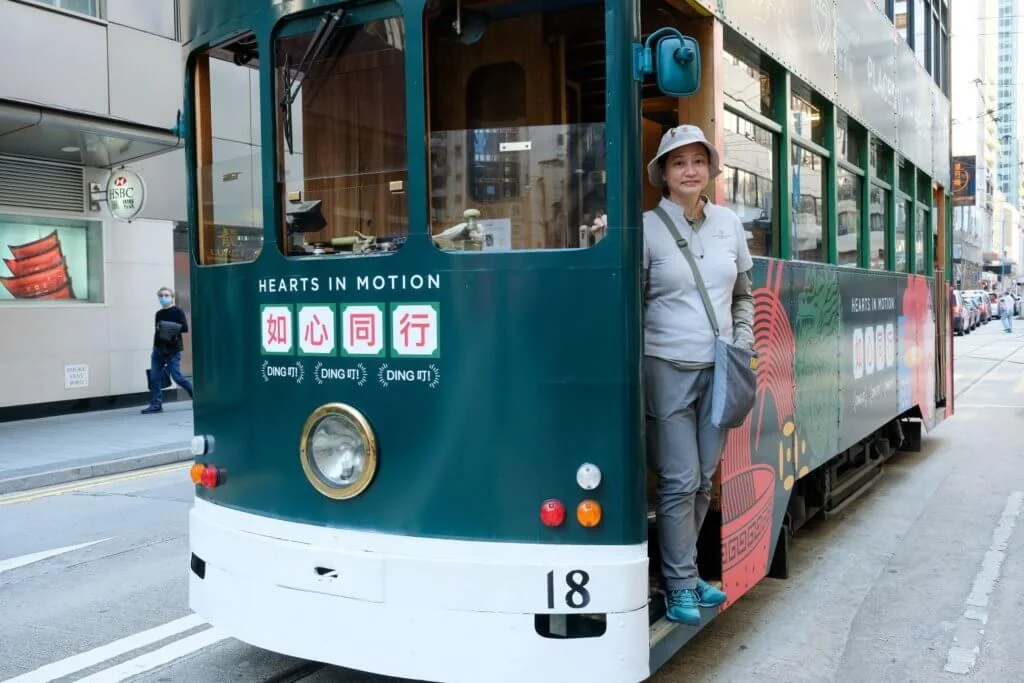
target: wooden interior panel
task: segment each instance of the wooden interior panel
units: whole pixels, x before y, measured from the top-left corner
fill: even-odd
[[[198,256],[200,263],[212,263],[216,261],[214,230],[213,183],[212,178],[213,144],[211,114],[212,108],[211,103],[209,55],[201,55],[196,58],[193,71],[195,99],[194,104],[196,150],[198,231]]]
[[[401,195],[397,201],[389,188],[391,181],[407,181],[406,118],[403,52],[362,34],[362,46],[329,60],[322,68],[308,74],[302,89],[304,200],[322,200],[321,211],[328,224],[322,231],[305,235],[308,242],[328,241],[332,238],[353,235],[356,230],[366,235],[403,235],[407,233],[407,204]]]

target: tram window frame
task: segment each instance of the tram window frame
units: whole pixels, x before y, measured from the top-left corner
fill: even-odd
[[[274,118],[275,240],[279,252],[288,259],[323,259],[389,255],[401,249],[410,232],[408,128],[410,112],[406,86],[408,55],[405,39],[407,24],[402,7],[393,0],[388,0],[364,6],[328,6],[298,15],[284,17],[273,28],[269,41],[270,61],[276,114]],[[348,83],[373,70],[374,59],[358,57],[396,51],[400,54],[385,65],[401,71],[397,78],[387,78],[379,73],[363,80],[379,85],[380,91],[368,92],[365,81],[359,98],[340,98],[344,103],[354,102],[357,110],[352,124],[352,111],[343,107],[326,107],[335,126],[322,125],[325,142],[341,143],[348,154],[352,151],[343,141],[356,138],[355,173],[337,167],[353,158],[321,151],[327,144],[309,146],[321,153],[310,162],[305,153],[311,123],[301,110],[307,74],[290,76],[285,84],[284,68],[302,68],[306,58],[311,59],[308,69],[314,68],[322,50],[303,51],[296,64],[289,54],[282,58],[283,42],[309,35],[308,50],[314,43],[335,48],[341,40],[347,48],[362,37],[367,48],[368,26],[384,33],[385,50],[336,51],[326,73],[317,75],[312,83],[318,88],[334,87],[327,95],[344,95]],[[353,213],[348,202],[355,194],[356,214],[362,214],[363,201],[374,209],[356,217],[357,221],[383,219],[392,224],[397,215],[399,231],[364,230],[333,225],[329,217]],[[360,108],[374,101],[370,95],[393,106],[388,112],[392,119],[394,149],[387,150],[384,117],[380,110],[364,115]],[[299,190],[287,176],[293,162],[303,163]],[[352,128],[367,120],[380,127],[353,137]],[[400,211],[376,211],[377,203],[389,204],[396,196],[401,203]],[[285,107],[284,86],[293,87],[298,81],[300,89],[289,95],[291,107]],[[362,177],[381,176],[381,182],[361,184]],[[338,63],[348,57],[350,70],[338,72]],[[311,245],[305,241],[308,235],[324,236]],[[401,113],[395,118],[396,99],[401,101]],[[296,122],[301,126],[301,140],[296,141]],[[309,189],[309,173],[319,188]],[[349,195],[336,203],[331,194]],[[395,163],[387,169],[388,152]],[[310,173],[307,164],[321,164]],[[397,27],[386,23],[379,27],[377,22],[397,22]]]
[[[196,265],[203,267],[250,263],[258,259],[265,245],[262,194],[262,169],[263,155],[259,109],[260,65],[260,47],[254,31],[248,30],[190,54],[188,61],[187,81],[192,107],[191,123],[195,134],[195,143],[188,161],[194,172],[188,191],[194,199],[194,254]],[[218,225],[217,207],[233,206],[230,202],[219,202],[214,170],[217,164],[231,163],[228,173],[221,173],[220,187],[231,188],[228,184],[245,177],[248,165],[249,191],[248,207],[242,201],[235,205],[249,211],[249,219]],[[212,84],[215,63],[231,64],[238,69],[245,69],[248,107],[240,117],[238,106],[231,107],[229,115],[223,106],[217,106],[218,96],[230,90]],[[223,151],[233,148],[240,155],[245,147],[244,155],[218,161],[218,148]],[[238,166],[235,162],[246,157],[246,165]],[[232,256],[233,249],[240,255],[237,259]]]
[[[492,18],[480,40],[464,45],[440,35],[447,32],[436,7],[424,7],[424,62],[429,65],[426,79],[428,169],[428,227],[436,250],[454,254],[555,252],[587,250],[603,240],[583,229],[608,209],[607,95],[602,85],[589,94],[574,73],[578,66],[568,58],[573,34],[595,34],[590,50],[606,59],[606,2],[599,0],[567,8],[511,0],[501,4],[500,20]],[[511,108],[519,113],[513,117],[497,104],[498,86],[478,91],[478,98],[488,97],[489,107],[468,99],[473,95],[466,86],[481,69],[502,64],[519,66],[505,70],[525,75],[524,102]],[[535,58],[536,50],[525,50],[522,42],[535,39],[537,31],[543,39],[537,47],[549,51],[553,59]],[[457,72],[444,79],[434,78],[433,69],[442,64],[454,64]],[[563,101],[549,100],[539,93],[564,92]],[[541,188],[549,194],[541,209],[536,197]],[[580,174],[567,174],[569,167],[580,167]]]

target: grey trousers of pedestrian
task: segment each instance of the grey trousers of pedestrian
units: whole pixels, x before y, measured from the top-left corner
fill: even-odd
[[[709,506],[712,480],[724,447],[727,431],[711,425],[711,396],[713,369],[684,370],[663,359],[644,357],[647,456],[649,465],[658,475],[657,527],[662,573],[667,590],[694,589],[698,578],[696,543]]]

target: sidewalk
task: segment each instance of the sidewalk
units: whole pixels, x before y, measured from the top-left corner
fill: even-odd
[[[163,413],[142,416],[139,407],[87,412],[36,419],[0,423],[0,495],[99,476],[157,466],[192,459],[189,446],[193,434],[192,401],[165,402]]]

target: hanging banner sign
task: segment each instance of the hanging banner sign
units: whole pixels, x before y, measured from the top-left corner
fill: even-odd
[[[107,203],[111,214],[117,220],[128,221],[136,217],[142,210],[145,204],[146,190],[143,180],[137,173],[123,169],[113,173],[108,180],[106,188]]]

